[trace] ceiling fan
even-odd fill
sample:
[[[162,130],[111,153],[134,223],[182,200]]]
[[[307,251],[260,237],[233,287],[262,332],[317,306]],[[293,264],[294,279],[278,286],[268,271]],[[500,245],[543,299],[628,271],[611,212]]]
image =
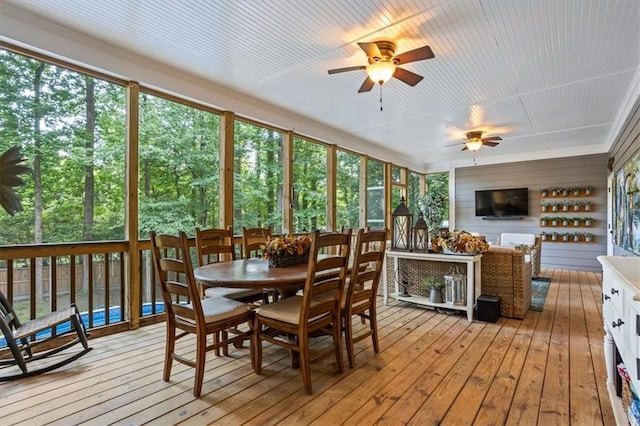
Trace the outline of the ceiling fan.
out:
[[[369,92],[377,82],[381,86],[392,77],[394,77],[411,86],[418,84],[424,78],[419,75],[399,67],[399,66],[412,62],[434,58],[434,54],[429,46],[426,46],[396,55],[395,54],[396,44],[390,41],[383,40],[372,42],[359,42],[358,45],[368,55],[368,65],[355,66],[343,68],[328,70],[328,74],[333,74],[358,70],[366,70],[367,76],[357,93]]]
[[[469,150],[474,153],[478,151],[482,146],[494,147],[500,143],[496,141],[500,141],[503,139],[499,136],[495,136],[484,138],[482,138],[482,131],[471,131],[466,133],[466,141],[462,150]]]

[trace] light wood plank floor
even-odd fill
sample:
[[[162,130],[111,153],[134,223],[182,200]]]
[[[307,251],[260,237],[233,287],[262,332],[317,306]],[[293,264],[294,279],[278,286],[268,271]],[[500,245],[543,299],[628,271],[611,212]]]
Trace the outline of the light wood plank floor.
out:
[[[601,312],[601,275],[596,273],[544,270],[552,281],[543,312],[529,311],[524,320],[501,318],[498,323],[468,322],[462,315],[448,315],[402,303],[381,306],[379,312],[380,354],[374,355],[369,339],[357,345],[357,368],[337,375],[331,358],[312,366],[314,395],[304,395],[299,371],[289,368],[288,354],[279,348],[265,346],[262,376],[252,373],[246,348],[232,351],[229,358],[209,355],[202,398],[192,397],[193,370],[174,363],[170,383],[162,382],[164,326],[160,324],[92,340],[93,352],[57,372],[0,385],[0,424],[6,426],[16,424],[89,424],[96,425],[119,424],[201,424],[367,425],[372,424],[521,425],[615,425],[606,387]],[[188,352],[193,342],[182,342],[181,347]],[[325,344],[322,337],[312,344]]]

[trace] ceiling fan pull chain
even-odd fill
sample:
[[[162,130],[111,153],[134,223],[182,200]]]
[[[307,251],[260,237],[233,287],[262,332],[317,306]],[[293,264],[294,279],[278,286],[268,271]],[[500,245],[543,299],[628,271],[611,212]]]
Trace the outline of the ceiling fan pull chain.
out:
[[[380,111],[383,111],[382,100],[382,84],[379,85],[380,89]]]

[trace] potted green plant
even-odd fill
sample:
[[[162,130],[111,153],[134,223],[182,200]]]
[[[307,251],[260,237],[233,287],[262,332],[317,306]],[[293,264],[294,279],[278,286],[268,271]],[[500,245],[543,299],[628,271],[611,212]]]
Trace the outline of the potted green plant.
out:
[[[580,240],[580,233],[576,232],[572,234],[573,240],[575,242],[579,242]]]
[[[562,219],[562,225],[566,227],[567,226],[569,226],[570,220],[569,222],[569,218],[565,217],[560,218]]]
[[[445,284],[443,277],[439,276],[427,276],[422,283],[423,286],[429,290],[429,299],[430,303],[443,303],[442,290]]]
[[[582,221],[583,220],[579,217],[575,217],[571,219],[574,227],[579,227]]]
[[[593,240],[593,234],[589,233],[586,233],[585,236],[585,242],[592,242]]]
[[[585,218],[584,220],[585,226],[589,227],[593,225],[594,219],[590,218]]]
[[[548,188],[540,188],[539,190],[541,197],[547,197],[548,195]]]
[[[547,226],[550,219],[549,217],[545,216],[544,216],[540,218],[540,226]]]

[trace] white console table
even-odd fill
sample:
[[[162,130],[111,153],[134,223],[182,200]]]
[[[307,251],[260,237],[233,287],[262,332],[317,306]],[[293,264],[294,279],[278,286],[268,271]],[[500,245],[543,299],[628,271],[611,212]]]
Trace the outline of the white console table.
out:
[[[621,399],[617,396],[616,385],[619,379],[616,363],[616,348],[629,373],[636,390],[640,391],[640,276],[640,257],[598,256],[598,261],[602,264],[603,272],[603,293],[604,341],[604,351],[607,374],[607,386],[617,424],[627,424],[628,419],[622,408]]]
[[[393,278],[395,292],[389,295],[388,284],[388,274],[385,267],[383,294],[384,305],[387,304],[389,296],[398,300],[428,306],[466,311],[468,320],[473,321],[475,298],[475,294],[480,294],[481,270],[481,254],[471,256],[465,255],[458,255],[427,253],[408,252],[388,250],[386,252],[385,262],[389,258],[394,258],[394,264]],[[400,295],[399,281],[394,277],[398,277],[399,259],[410,259],[428,262],[436,262],[459,263],[466,265],[466,305],[455,305],[444,303],[431,303],[428,297],[413,295],[409,297]]]

